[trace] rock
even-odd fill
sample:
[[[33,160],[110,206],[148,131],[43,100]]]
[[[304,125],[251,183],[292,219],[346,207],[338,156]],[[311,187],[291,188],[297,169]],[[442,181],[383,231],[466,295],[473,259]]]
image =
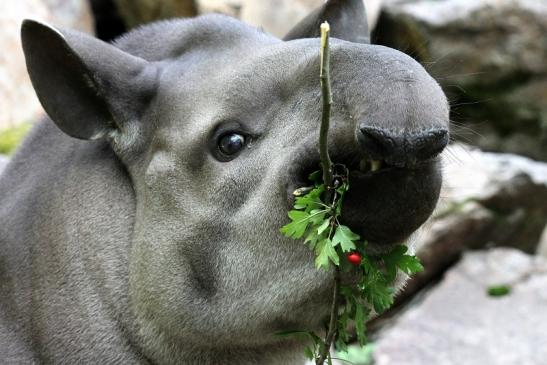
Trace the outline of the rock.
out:
[[[543,257],[547,259],[547,225],[546,225],[541,236],[538,246],[537,252],[536,252],[538,255]]]
[[[527,255],[517,250],[505,248],[498,248],[488,251],[466,253],[462,261],[448,272],[440,283],[402,313],[391,326],[382,331],[375,342],[375,365],[393,364],[410,365],[434,364],[439,365],[482,365],[486,364],[521,365],[544,364],[547,357],[547,317],[544,312],[547,305],[547,261],[536,256]],[[488,287],[508,284],[511,289],[509,295],[493,297],[487,294]]]
[[[154,0],[114,0],[117,10],[128,29],[132,28],[140,24],[152,22],[158,20],[175,17],[187,17],[197,15],[197,6],[195,1],[189,0],[164,0],[160,1]]]
[[[95,34],[97,38],[106,41],[111,41],[120,35],[126,32],[127,28],[116,7],[113,0],[90,0],[91,8],[95,22]]]
[[[0,55],[0,129],[14,126],[23,122],[35,120],[42,110],[28,77],[20,41],[20,23],[25,18],[31,18],[45,21],[60,26],[88,32],[92,32],[93,24],[91,13],[86,1],[78,0],[22,0],[18,1],[0,1],[0,43],[3,49]]]
[[[453,144],[443,153],[444,181],[439,203],[432,217],[414,238],[417,252],[425,267],[425,271],[413,277],[400,295],[400,300],[409,297],[436,277],[459,258],[465,250],[496,246],[508,246],[518,248],[529,253],[536,251],[543,230],[547,222],[547,163],[537,162],[521,156],[483,152],[462,144]]]
[[[282,38],[291,28],[308,14],[313,9],[322,5],[325,0],[273,0],[267,1],[245,0],[198,0],[199,13],[218,12],[237,17],[248,23],[261,27],[267,32]],[[370,27],[373,28],[378,17],[382,0],[364,0],[367,10],[368,19]]]
[[[455,136],[487,149],[523,154],[536,159],[547,160],[547,57],[547,2],[532,0],[445,0],[435,1],[413,0],[386,0],[376,31],[374,39],[379,43],[405,51],[422,62],[426,67],[440,82],[454,105],[452,118],[458,122],[473,123],[461,128],[455,127]]]
[[[7,165],[8,161],[9,161],[7,157],[5,156],[0,155],[0,175],[4,169]]]

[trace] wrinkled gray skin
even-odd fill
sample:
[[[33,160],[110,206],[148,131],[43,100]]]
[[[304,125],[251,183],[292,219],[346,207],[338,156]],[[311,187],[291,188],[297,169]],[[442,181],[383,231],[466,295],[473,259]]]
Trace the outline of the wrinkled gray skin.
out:
[[[291,329],[317,330],[328,314],[332,289],[331,274],[315,270],[312,253],[303,243],[282,237],[279,232],[292,203],[291,191],[305,183],[306,173],[318,168],[317,138],[320,113],[318,38],[279,40],[235,20],[214,14],[190,20],[176,20],[148,25],[125,35],[112,46],[74,31],[58,30],[27,20],[22,31],[28,69],[39,98],[52,120],[39,122],[0,177],[0,357],[5,363],[112,364],[298,364],[302,362],[302,344],[275,337],[274,332]],[[334,99],[330,148],[333,160],[351,165],[366,155],[359,141],[359,126],[366,123],[406,139],[428,131],[448,128],[448,106],[442,91],[426,72],[409,57],[388,48],[331,39],[331,56]],[[409,236],[429,215],[438,198],[441,171],[433,155],[421,160],[411,159],[371,174],[354,172],[342,219],[371,242],[371,250],[385,250]],[[223,156],[217,146],[218,136],[233,131],[246,135],[246,146],[236,156]],[[305,38],[307,28],[291,32]]]

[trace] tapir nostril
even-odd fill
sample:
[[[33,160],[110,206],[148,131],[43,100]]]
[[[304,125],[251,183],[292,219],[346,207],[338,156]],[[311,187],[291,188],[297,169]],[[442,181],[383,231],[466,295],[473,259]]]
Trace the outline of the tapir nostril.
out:
[[[395,138],[388,133],[388,132],[378,128],[367,126],[360,126],[360,132],[357,139],[361,147],[370,158],[380,160],[393,155],[395,151],[399,146]]]
[[[427,160],[439,154],[447,146],[449,139],[449,135],[447,129],[432,129],[424,131],[411,133],[398,133],[376,127],[360,125],[357,135],[357,140],[363,152],[369,159],[376,160],[384,160],[389,164],[397,166],[409,166],[413,165],[417,162]]]
[[[425,160],[435,156],[442,152],[442,151],[447,145],[449,141],[449,135],[447,130],[441,129],[435,129],[437,130],[432,130],[410,137],[408,141],[410,150],[414,152],[417,160]]]

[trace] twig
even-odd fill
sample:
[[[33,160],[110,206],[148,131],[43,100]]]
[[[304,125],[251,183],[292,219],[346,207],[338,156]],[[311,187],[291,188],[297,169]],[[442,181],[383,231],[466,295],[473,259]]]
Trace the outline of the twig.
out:
[[[323,180],[327,188],[327,192],[332,187],[333,181],[332,162],[329,157],[327,140],[330,121],[330,114],[332,99],[330,80],[330,69],[329,35],[330,29],[328,22],[324,22],[321,26],[321,41],[320,58],[321,62],[320,77],[322,97],[322,113],[319,142],[320,156],[323,172]],[[326,201],[330,201],[330,199],[326,199]]]
[[[340,270],[338,266],[335,266],[334,275],[334,282],[333,295],[331,307],[330,318],[328,329],[325,339],[325,346],[322,352],[316,362],[316,365],[323,365],[326,359],[332,345],[332,343],[336,334],[337,323],[340,291]]]
[[[323,104],[319,143],[320,155],[321,163],[323,171],[323,181],[326,186],[325,201],[330,201],[334,187],[332,165],[328,151],[328,133],[330,121],[330,111],[332,102],[332,98],[330,80],[330,64],[329,41],[329,34],[330,28],[328,23],[324,22],[321,26],[321,48],[320,52],[321,58],[321,67],[320,76],[322,96],[322,104]],[[331,346],[337,331],[337,324],[340,289],[340,271],[339,266],[334,266],[334,282],[333,295],[330,314],[330,318],[328,327],[324,342],[324,347],[316,360],[316,365],[323,365],[329,354]]]

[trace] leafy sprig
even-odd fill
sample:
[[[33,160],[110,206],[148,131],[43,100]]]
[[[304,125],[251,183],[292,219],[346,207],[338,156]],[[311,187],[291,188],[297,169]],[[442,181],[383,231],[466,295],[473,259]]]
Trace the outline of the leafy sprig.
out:
[[[327,189],[320,179],[319,171],[309,176],[313,183],[313,188],[307,194],[296,197],[293,210],[288,213],[291,222],[281,228],[281,232],[286,236],[295,239],[304,239],[304,243],[316,253],[315,266],[319,269],[328,270],[335,266],[346,272],[354,273],[359,278],[353,285],[341,285],[340,294],[344,299],[336,321],[336,333],[335,348],[340,351],[345,351],[352,337],[349,331],[350,323],[354,323],[357,338],[361,346],[365,346],[367,342],[365,324],[373,312],[381,314],[392,306],[395,290],[393,286],[399,270],[409,275],[422,271],[423,267],[416,257],[407,254],[407,247],[402,245],[396,246],[388,253],[383,255],[367,255],[367,241],[360,241],[360,237],[348,227],[340,223],[339,219],[342,209],[343,199],[350,186],[347,170],[343,165],[335,165],[335,169],[344,173],[334,174],[335,185],[332,202],[325,202],[321,199]],[[305,349],[306,356],[311,360],[318,360],[322,351],[328,351],[325,341],[315,333],[308,331],[288,331],[279,334],[284,336],[293,335],[313,343]],[[362,259],[360,265],[353,265],[348,262],[346,255],[350,253],[358,252]],[[326,358],[327,363],[331,364],[331,357],[329,353]]]
[[[423,267],[415,256],[408,255],[406,246],[400,245],[393,248],[389,253],[381,255],[368,255],[366,251],[368,243],[360,240],[360,236],[339,221],[344,197],[350,187],[347,169],[342,165],[334,165],[334,181],[332,201],[326,203],[323,198],[327,189],[321,180],[319,171],[309,176],[314,185],[308,193],[296,197],[293,210],[288,213],[291,222],[284,226],[280,230],[285,236],[295,239],[302,239],[316,254],[315,264],[318,269],[328,270],[338,266],[342,271],[354,274],[359,278],[354,285],[341,286],[340,293],[344,299],[336,320],[336,333],[335,348],[340,351],[345,351],[352,337],[349,331],[350,325],[353,321],[357,338],[361,346],[365,346],[367,342],[365,324],[373,312],[380,314],[393,305],[395,290],[393,286],[399,270],[409,275],[422,271]],[[329,350],[325,341],[315,333],[308,331],[288,331],[281,334],[285,336],[292,335],[311,341],[313,345],[306,347],[305,354],[311,360],[318,360],[321,352]],[[361,257],[360,265],[354,265],[348,262],[347,253],[358,253]],[[330,364],[331,355],[327,354],[326,361]]]
[[[338,350],[345,351],[352,338],[348,328],[351,322],[355,324],[356,335],[361,347],[367,343],[365,325],[372,312],[379,314],[386,310],[393,304],[395,291],[393,287],[399,269],[408,275],[424,270],[416,256],[407,255],[407,246],[397,246],[388,254],[376,256],[367,255],[367,241],[360,241],[360,236],[338,221],[341,215],[344,197],[350,187],[348,170],[344,165],[333,164],[328,153],[327,142],[332,98],[330,84],[329,61],[329,26],[326,22],[321,25],[321,69],[320,76],[323,106],[319,142],[319,148],[322,170],[311,174],[309,178],[313,185],[309,187],[297,189],[294,207],[288,214],[291,222],[280,229],[285,236],[295,239],[301,239],[316,253],[315,264],[318,269],[332,270],[334,282],[333,297],[329,323],[326,329],[326,335],[323,339],[312,331],[289,331],[278,334],[282,336],[294,336],[312,343],[305,350],[305,355],[317,365],[332,364],[330,348],[333,341]],[[357,277],[355,284],[341,286],[341,272],[349,272],[351,277]]]

